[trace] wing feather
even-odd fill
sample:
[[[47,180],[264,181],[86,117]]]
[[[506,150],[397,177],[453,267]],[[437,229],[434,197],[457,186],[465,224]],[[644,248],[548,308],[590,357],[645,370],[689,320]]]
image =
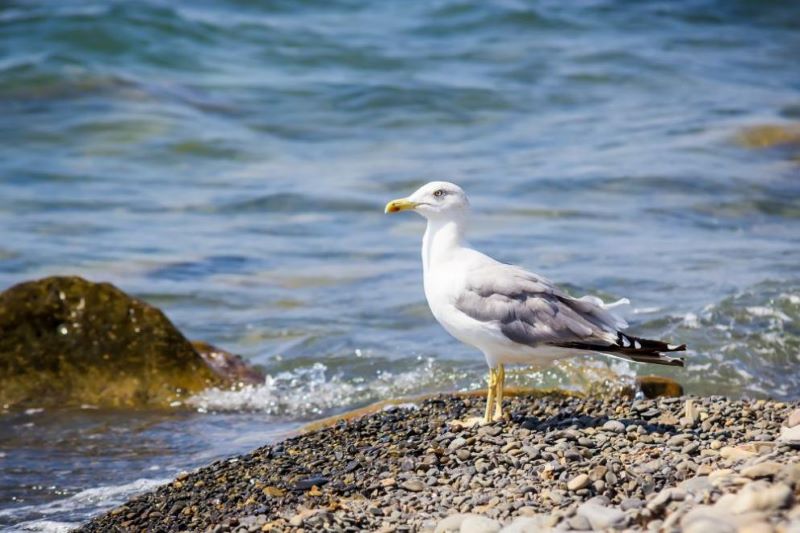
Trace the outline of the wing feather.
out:
[[[463,288],[455,302],[455,307],[474,319],[485,322],[497,322],[505,336],[515,342],[532,346],[548,343],[579,342],[589,342],[610,345],[617,341],[617,330],[626,326],[624,321],[609,311],[604,303],[595,297],[573,298],[545,278],[510,265],[497,263],[483,266],[470,272]]]

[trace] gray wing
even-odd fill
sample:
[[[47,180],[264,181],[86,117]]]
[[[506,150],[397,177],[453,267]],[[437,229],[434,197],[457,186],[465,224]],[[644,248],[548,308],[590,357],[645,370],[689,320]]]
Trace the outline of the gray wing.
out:
[[[503,334],[514,342],[531,346],[543,344],[558,344],[573,342],[587,342],[605,345],[616,344],[619,330],[627,326],[625,322],[608,311],[602,301],[594,297],[573,298],[546,279],[517,267],[500,263],[483,266],[470,272],[466,280],[465,286],[455,303],[456,308],[474,319],[485,322],[498,322]]]

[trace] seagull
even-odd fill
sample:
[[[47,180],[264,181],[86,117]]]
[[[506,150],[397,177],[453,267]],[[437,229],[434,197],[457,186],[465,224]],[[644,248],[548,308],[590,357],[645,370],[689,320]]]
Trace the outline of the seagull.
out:
[[[487,402],[484,418],[470,421],[487,424],[504,418],[503,403],[505,364],[534,364],[546,366],[562,358],[598,353],[640,363],[683,366],[683,359],[665,354],[686,350],[686,346],[645,339],[622,333],[628,324],[611,310],[616,306],[629,303],[626,298],[608,305],[596,296],[573,297],[544,277],[515,266],[500,262],[470,247],[465,240],[465,228],[470,212],[470,203],[464,191],[452,182],[434,181],[423,186],[408,197],[390,201],[385,207],[385,214],[411,210],[428,219],[421,250],[425,296],[434,317],[451,336],[483,353],[489,368]]]

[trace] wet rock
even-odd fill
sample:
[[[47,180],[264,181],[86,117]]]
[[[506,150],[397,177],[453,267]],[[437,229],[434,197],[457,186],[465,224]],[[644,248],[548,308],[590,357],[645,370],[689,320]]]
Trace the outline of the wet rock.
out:
[[[744,147],[749,148],[768,148],[776,146],[789,145],[800,146],[800,125],[796,124],[767,124],[765,125],[752,126],[742,129],[737,136],[738,143]]]
[[[652,399],[662,397],[679,397],[684,395],[683,387],[676,381],[669,378],[657,376],[640,376],[636,378],[637,388],[643,393],[646,398]]]
[[[219,377],[233,384],[259,384],[264,382],[265,377],[264,373],[254,367],[247,364],[241,356],[233,354],[215,346],[203,341],[192,341],[191,343],[194,349],[210,369]]]
[[[75,405],[86,404],[105,406],[166,405],[183,395],[198,392],[211,385],[221,385],[224,381],[210,369],[192,346],[159,309],[126,294],[109,283],[93,283],[78,277],[50,277],[13,286],[0,294],[0,404]]]

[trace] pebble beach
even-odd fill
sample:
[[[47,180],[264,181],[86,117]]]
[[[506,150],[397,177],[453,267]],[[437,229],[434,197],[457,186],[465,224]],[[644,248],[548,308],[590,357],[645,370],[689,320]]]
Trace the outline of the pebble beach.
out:
[[[346,531],[509,532],[615,530],[638,531],[737,532],[800,532],[800,402],[694,397],[635,399],[621,394],[610,397],[550,393],[514,397],[506,401],[510,419],[479,427],[461,427],[452,421],[479,414],[485,402],[481,399],[447,394],[412,403],[389,406],[371,414],[338,422],[178,476],[173,482],[139,496],[82,526],[78,531]]]

